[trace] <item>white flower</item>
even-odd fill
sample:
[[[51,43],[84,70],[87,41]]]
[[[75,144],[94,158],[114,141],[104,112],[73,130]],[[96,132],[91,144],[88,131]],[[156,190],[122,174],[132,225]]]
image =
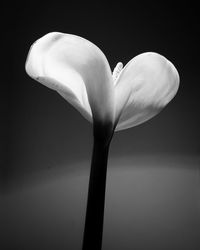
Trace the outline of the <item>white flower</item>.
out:
[[[124,129],[138,125],[148,120],[160,112],[171,100],[175,95],[178,89],[179,83],[179,76],[177,71],[173,64],[164,57],[156,53],[150,52],[141,54],[135,57],[123,68],[122,63],[118,63],[112,74],[109,64],[104,54],[96,45],[85,39],[75,35],[52,32],[42,37],[33,44],[29,52],[26,63],[26,72],[33,78],[51,89],[55,90],[78,110],[87,119],[91,122],[112,122],[115,131]]]

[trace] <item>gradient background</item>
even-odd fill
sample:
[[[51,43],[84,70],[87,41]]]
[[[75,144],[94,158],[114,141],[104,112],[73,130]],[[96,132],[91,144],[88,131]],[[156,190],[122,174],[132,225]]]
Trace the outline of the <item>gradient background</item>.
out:
[[[38,38],[51,31],[57,31],[79,35],[91,41],[101,48],[113,69],[118,61],[127,62],[139,53],[150,51],[158,52],[173,62],[180,74],[181,84],[177,96],[160,114],[151,120],[137,127],[116,133],[112,141],[109,160],[107,184],[104,229],[103,250],[174,250],[180,249],[191,250],[200,249],[200,163],[199,72],[199,15],[197,6],[182,4],[178,6],[165,2],[159,5],[134,3],[130,5],[123,3],[105,4],[97,2],[92,4],[66,3],[38,3],[12,4],[2,9],[2,28],[4,45],[1,52],[3,66],[1,76],[1,138],[1,194],[0,249],[41,250],[74,250],[81,249],[86,203],[92,142],[92,126],[71,106],[55,92],[39,84],[27,76],[24,69],[25,60],[31,44]]]

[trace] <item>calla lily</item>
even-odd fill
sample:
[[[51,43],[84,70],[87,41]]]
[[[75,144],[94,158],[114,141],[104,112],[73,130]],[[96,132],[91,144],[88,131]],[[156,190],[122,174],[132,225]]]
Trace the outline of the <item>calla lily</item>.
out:
[[[135,57],[123,68],[122,63],[118,63],[112,74],[108,61],[102,51],[95,45],[89,41],[81,37],[73,35],[53,32],[44,36],[35,42],[30,49],[26,64],[26,72],[33,78],[51,89],[55,90],[78,110],[87,119],[91,122],[100,121],[103,123],[107,122],[111,122],[115,131],[129,128],[145,122],[160,112],[170,101],[175,95],[178,89],[179,83],[179,76],[177,71],[173,64],[164,57],[156,53],[149,52],[141,54]]]
[[[173,64],[163,56],[157,53],[149,52],[141,54],[133,58],[123,69],[123,63],[118,63],[112,74],[108,61],[102,51],[95,45],[89,41],[81,37],[69,34],[54,32],[42,37],[33,44],[29,52],[26,63],[26,72],[34,79],[48,87],[56,91],[78,110],[86,119],[93,123],[93,128],[94,142],[88,196],[85,226],[83,244],[83,250],[100,250],[102,241],[104,206],[107,163],[109,148],[110,143],[114,132],[136,126],[150,119],[160,112],[172,99],[175,95],[179,86],[179,76],[177,71]]]

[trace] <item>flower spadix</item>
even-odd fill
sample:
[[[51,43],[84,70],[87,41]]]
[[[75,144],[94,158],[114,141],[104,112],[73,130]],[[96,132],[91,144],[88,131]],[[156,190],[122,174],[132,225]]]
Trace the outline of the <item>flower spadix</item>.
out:
[[[178,89],[179,83],[179,76],[177,71],[173,64],[164,57],[156,53],[150,52],[141,54],[135,57],[123,68],[122,63],[118,63],[112,74],[108,61],[102,51],[95,45],[89,41],[81,37],[65,33],[51,32],[39,39],[31,46],[26,63],[26,72],[34,79],[48,87],[55,90],[78,110],[87,119],[91,122],[112,123],[115,130],[120,130],[135,126],[148,120],[160,112],[171,100],[175,95]]]

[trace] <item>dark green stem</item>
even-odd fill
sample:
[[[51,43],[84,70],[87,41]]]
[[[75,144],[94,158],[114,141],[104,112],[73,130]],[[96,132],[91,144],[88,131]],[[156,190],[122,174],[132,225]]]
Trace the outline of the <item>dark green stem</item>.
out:
[[[96,123],[94,126],[94,135],[93,152],[92,156],[90,177],[89,184],[87,205],[84,234],[82,250],[101,250],[102,242],[104,213],[105,195],[106,182],[107,164],[110,143],[113,134],[112,125],[102,125]]]

